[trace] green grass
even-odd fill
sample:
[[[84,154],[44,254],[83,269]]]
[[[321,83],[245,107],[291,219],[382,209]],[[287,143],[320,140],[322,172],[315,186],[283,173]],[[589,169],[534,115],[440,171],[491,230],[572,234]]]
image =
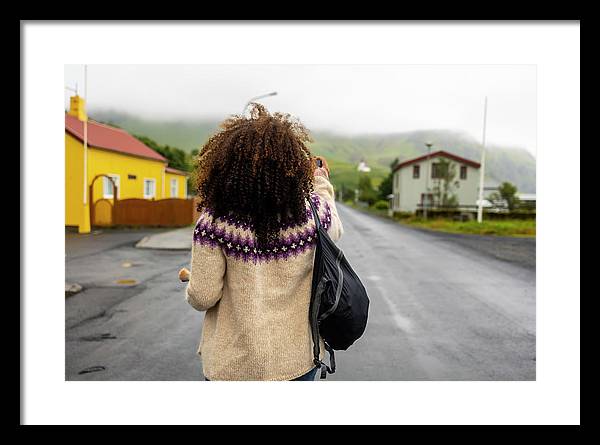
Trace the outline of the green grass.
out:
[[[360,174],[357,170],[357,164],[341,161],[337,159],[326,158],[330,169],[331,181],[337,191],[343,184],[348,189],[353,190],[357,188]],[[389,169],[385,169],[380,167],[376,167],[368,174],[371,178],[372,186],[376,189],[388,173]]]
[[[479,223],[476,221],[468,221],[464,222],[441,218],[431,219],[425,220],[419,217],[411,217],[398,220],[403,224],[425,229],[455,233],[502,236],[529,237],[536,237],[536,220],[489,220]]]
[[[485,220],[480,224],[476,220],[463,222],[444,218],[424,219],[413,215],[401,218],[392,218],[402,224],[423,229],[453,233],[498,236],[527,237],[536,237],[536,223],[535,219],[525,220],[514,219],[498,220]],[[362,207],[346,202],[346,204],[354,208],[386,218],[392,219],[388,214],[388,210],[379,210],[372,207]]]

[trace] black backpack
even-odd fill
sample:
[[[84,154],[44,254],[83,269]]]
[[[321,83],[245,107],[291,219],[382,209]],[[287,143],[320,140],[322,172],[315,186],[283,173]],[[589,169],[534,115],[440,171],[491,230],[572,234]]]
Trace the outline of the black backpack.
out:
[[[328,373],[333,374],[336,368],[334,350],[345,350],[353,344],[364,333],[366,326],[370,301],[362,283],[345,258],[343,253],[329,236],[326,229],[322,227],[318,214],[311,199],[309,200],[316,226],[316,247],[313,273],[311,298],[309,310],[309,317],[313,342],[314,364],[321,369],[320,379],[325,379]],[[325,347],[330,356],[330,367],[320,360],[320,352],[319,333],[323,339]]]

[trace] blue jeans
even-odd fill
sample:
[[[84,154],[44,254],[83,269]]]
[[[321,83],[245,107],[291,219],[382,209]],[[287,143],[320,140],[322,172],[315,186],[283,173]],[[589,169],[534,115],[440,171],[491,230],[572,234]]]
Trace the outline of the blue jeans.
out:
[[[316,367],[311,370],[305,374],[295,379],[292,380],[294,381],[313,381],[318,370]],[[209,381],[209,379],[205,377],[205,381]]]
[[[297,381],[305,381],[303,380],[311,381],[315,379],[315,376],[318,370],[316,367],[314,368],[305,374],[295,379],[292,380]]]

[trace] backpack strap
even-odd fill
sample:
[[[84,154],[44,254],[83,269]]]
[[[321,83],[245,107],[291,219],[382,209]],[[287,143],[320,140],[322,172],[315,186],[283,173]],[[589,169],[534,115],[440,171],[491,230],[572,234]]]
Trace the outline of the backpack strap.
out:
[[[327,374],[333,374],[336,368],[334,352],[327,342],[324,341],[324,345],[330,356],[330,366],[327,366],[324,362],[320,360],[320,340],[317,316],[318,316],[318,311],[320,304],[320,296],[327,282],[326,278],[323,278],[317,287],[315,294],[315,299],[312,303],[310,320],[313,343],[313,361],[317,368],[321,370],[320,379],[325,379]]]
[[[317,286],[314,298],[311,302],[311,312],[310,316],[311,330],[313,342],[313,362],[321,372],[320,379],[326,379],[327,373],[331,374],[334,373],[336,368],[335,363],[334,350],[324,341],[325,348],[328,352],[330,356],[330,366],[327,366],[324,362],[320,360],[320,347],[318,323],[318,312],[320,304],[320,297],[328,281],[324,276]],[[321,227],[321,225],[318,213],[311,198],[309,198],[309,202],[313,215],[317,232]]]
[[[330,357],[330,367],[324,362],[317,358],[315,359],[315,363],[320,371],[321,369],[320,379],[326,379],[327,373],[331,374],[335,373],[336,368],[334,350],[324,341],[325,348],[328,352]]]
[[[318,314],[320,303],[320,299],[319,297],[322,292],[323,288],[326,283],[326,279],[323,279],[318,285],[315,293],[315,297],[311,303],[310,324],[313,343],[313,361],[316,366],[320,367],[320,346],[319,337],[318,318]]]
[[[315,223],[317,232],[321,227],[321,224],[319,216],[314,204],[310,195],[308,200],[311,208]]]

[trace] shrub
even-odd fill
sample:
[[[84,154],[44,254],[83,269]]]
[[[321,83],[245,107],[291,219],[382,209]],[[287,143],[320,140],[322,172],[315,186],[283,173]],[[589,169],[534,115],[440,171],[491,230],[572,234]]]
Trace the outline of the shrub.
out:
[[[414,217],[414,214],[411,212],[396,211],[393,215],[394,218],[399,220],[406,219]]]
[[[384,200],[378,200],[380,201],[376,201],[373,206],[376,209],[381,210],[385,210],[389,209],[389,205],[388,201]]]

